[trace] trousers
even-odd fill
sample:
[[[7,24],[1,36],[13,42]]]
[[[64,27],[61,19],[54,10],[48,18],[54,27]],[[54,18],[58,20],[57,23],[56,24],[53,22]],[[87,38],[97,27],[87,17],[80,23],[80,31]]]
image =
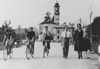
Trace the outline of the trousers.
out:
[[[69,38],[65,37],[67,38],[64,38],[63,44],[64,42],[63,47],[63,55],[64,57],[68,57],[69,45]]]

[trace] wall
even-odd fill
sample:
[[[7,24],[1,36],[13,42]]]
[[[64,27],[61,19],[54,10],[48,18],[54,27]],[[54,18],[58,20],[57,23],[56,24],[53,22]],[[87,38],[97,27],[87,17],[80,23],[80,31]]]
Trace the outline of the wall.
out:
[[[64,28],[55,28],[54,31],[55,36],[54,37],[54,41],[60,41],[61,39],[61,34],[64,30]],[[59,35],[59,40],[58,38]],[[59,34],[58,32],[59,30]]]

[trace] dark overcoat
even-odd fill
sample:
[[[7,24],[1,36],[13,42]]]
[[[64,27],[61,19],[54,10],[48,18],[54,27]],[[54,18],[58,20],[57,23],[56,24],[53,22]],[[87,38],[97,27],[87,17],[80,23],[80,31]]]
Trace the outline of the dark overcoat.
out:
[[[74,34],[74,42],[75,40],[74,49],[76,51],[83,51],[83,30],[79,31],[80,30],[76,30]]]
[[[83,47],[84,51],[90,50],[91,52],[91,43],[89,38],[86,37],[88,36],[85,36],[83,41],[83,45],[84,49]]]

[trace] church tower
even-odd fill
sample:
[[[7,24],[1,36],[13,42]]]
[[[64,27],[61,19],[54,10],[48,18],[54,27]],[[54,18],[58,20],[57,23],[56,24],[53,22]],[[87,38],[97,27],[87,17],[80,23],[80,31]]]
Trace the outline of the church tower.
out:
[[[56,2],[54,8],[54,23],[57,23],[59,26],[60,16],[60,6],[58,2]]]

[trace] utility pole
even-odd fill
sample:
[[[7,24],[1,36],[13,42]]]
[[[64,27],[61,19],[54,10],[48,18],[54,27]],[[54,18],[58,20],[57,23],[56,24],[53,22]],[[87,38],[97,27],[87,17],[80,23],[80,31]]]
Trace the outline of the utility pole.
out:
[[[20,40],[21,36],[20,38],[20,32],[21,26],[19,24],[18,28],[18,32],[19,36],[18,36]]]
[[[91,12],[91,5],[90,7],[90,36],[91,46],[92,44],[92,26],[91,19],[93,12],[92,10]]]

